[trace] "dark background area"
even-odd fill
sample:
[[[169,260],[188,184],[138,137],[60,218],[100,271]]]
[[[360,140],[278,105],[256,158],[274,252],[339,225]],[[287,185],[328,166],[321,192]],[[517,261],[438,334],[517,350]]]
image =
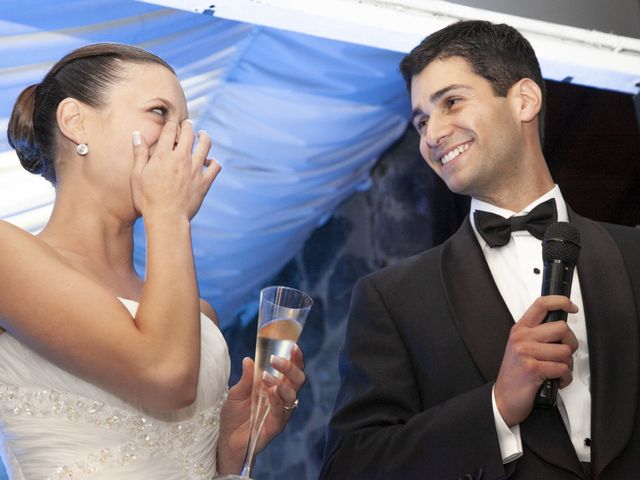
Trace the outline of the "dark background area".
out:
[[[561,187],[566,200],[576,212],[593,219],[625,225],[640,225],[640,132],[633,99],[630,95],[555,82],[547,82],[548,108],[544,153],[554,179]]]

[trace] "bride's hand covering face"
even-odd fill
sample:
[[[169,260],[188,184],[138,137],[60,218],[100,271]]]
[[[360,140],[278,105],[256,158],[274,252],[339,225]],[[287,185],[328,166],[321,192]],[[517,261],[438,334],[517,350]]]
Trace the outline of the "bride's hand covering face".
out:
[[[131,188],[135,209],[147,218],[156,215],[173,215],[182,216],[189,220],[195,215],[220,168],[219,164],[213,160],[206,160],[212,142],[205,131],[198,132],[198,144],[193,155],[192,150],[195,138],[192,123],[188,120],[184,120],[179,129],[177,122],[167,120],[151,156],[145,139],[140,132],[133,132],[134,162],[131,178]]]

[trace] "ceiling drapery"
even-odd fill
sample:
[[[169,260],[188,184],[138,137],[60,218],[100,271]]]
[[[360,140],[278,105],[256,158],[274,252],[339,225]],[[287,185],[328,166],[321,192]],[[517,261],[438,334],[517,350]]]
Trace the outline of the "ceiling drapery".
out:
[[[91,42],[114,41],[139,45],[163,57],[176,69],[187,96],[191,116],[198,129],[207,129],[214,141],[212,153],[224,167],[192,223],[194,250],[201,295],[217,308],[223,324],[230,322],[236,313],[251,307],[259,288],[297,252],[311,232],[329,216],[335,207],[356,190],[367,187],[369,172],[378,157],[405,130],[408,116],[408,99],[397,66],[402,54],[184,12],[132,1],[79,0],[66,2],[46,1],[4,1],[0,15],[0,125],[5,131],[11,107],[21,89],[37,81],[56,60],[72,49]],[[17,173],[18,163],[2,134],[0,138],[0,216],[35,231],[42,227],[53,194],[44,182]],[[145,246],[142,224],[136,226],[135,261],[141,272],[144,268]]]

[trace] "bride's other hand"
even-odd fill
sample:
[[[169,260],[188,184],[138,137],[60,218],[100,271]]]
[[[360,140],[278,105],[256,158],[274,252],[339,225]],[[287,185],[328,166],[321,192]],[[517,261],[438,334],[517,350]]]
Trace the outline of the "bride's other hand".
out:
[[[249,437],[250,427],[251,399],[254,371],[254,361],[247,357],[242,362],[242,375],[238,383],[229,390],[229,394],[221,413],[221,423],[218,447],[218,472],[221,474],[238,473],[241,469]],[[279,380],[267,374],[262,380],[269,393],[270,411],[266,419],[256,447],[256,454],[264,449],[271,440],[283,431],[294,410],[298,392],[305,382],[304,359],[300,349],[297,345],[293,348],[290,361],[280,357],[273,357],[272,366],[283,374],[283,378]]]

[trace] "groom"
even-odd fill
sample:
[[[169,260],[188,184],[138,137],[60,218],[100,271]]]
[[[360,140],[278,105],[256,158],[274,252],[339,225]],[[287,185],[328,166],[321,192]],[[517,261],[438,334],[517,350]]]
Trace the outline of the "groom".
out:
[[[640,469],[639,351],[638,314],[640,303],[640,232],[630,228],[596,223],[572,212],[551,177],[542,152],[544,85],[536,55],[528,42],[512,27],[477,21],[457,22],[429,36],[402,61],[401,68],[410,90],[413,109],[412,122],[420,135],[420,151],[426,162],[444,181],[451,191],[471,196],[470,214],[456,234],[440,246],[361,279],[354,288],[345,343],[340,362],[342,381],[330,427],[321,479],[525,479],[632,479]],[[540,296],[542,263],[539,233],[526,226],[530,215],[546,218],[546,222],[570,221],[581,233],[582,247],[570,297]],[[558,407],[546,410],[534,407],[535,394],[545,379],[559,378],[560,387]],[[473,220],[487,215],[484,211],[506,218],[520,216],[512,232],[501,239]],[[548,311],[563,310],[569,313],[567,322],[542,323]]]

